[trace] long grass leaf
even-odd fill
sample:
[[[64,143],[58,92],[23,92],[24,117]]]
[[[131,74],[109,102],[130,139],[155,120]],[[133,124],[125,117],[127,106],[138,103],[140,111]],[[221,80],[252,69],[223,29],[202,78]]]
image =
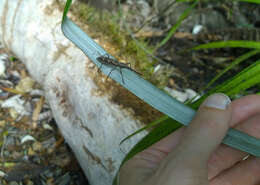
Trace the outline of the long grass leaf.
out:
[[[231,80],[227,81],[221,86],[217,87],[216,91],[225,93],[230,96],[238,94],[238,93],[259,83],[260,81],[260,60],[259,60],[254,63],[232,78]]]
[[[196,50],[205,49],[222,48],[229,48],[229,47],[233,48],[237,47],[244,48],[256,49],[260,49],[260,42],[252,41],[246,41],[240,40],[242,41],[227,41],[213,42],[205,44],[202,44],[191,49],[189,50]]]
[[[259,60],[249,66],[235,76],[229,80],[228,80],[216,87],[211,90],[206,94],[204,95],[198,100],[191,105],[193,107],[191,108],[196,108],[204,101],[207,96],[213,93],[217,92],[221,92],[226,94],[230,96],[233,96],[242,91],[259,83],[260,81],[260,76],[259,78],[260,70],[260,60]]]
[[[127,140],[141,132],[145,130],[153,127],[164,122],[166,119],[167,121],[169,117],[167,116],[162,116],[161,118],[157,119],[158,120],[151,122],[153,123],[150,123],[142,128],[136,131],[122,140],[120,143],[120,145],[122,144]]]
[[[235,1],[239,1],[243,2],[252,3],[260,4],[260,0],[233,0]]]
[[[169,116],[183,123],[188,124],[190,120],[192,114],[190,109],[186,106],[170,96],[144,79],[134,72],[130,70],[126,69],[122,69],[122,75],[117,67],[117,70],[115,70],[110,74],[110,78],[114,79],[116,81],[124,87],[143,100],[148,103],[156,109]],[[110,55],[100,46],[87,35],[75,24],[67,17],[63,22],[62,26],[62,30],[65,36],[71,40],[75,44],[98,66],[102,64],[96,59],[101,55],[107,54],[110,58],[114,57]],[[101,69],[102,72],[107,75],[115,68],[115,66],[103,65]],[[122,78],[125,78],[123,83]]]
[[[156,129],[154,129],[146,136],[131,149],[131,150],[126,156],[124,160],[125,161],[126,161],[131,158],[136,154],[142,151],[163,138],[176,130],[182,126],[183,125],[179,123],[172,119],[164,119],[161,123],[157,125]]]
[[[212,79],[206,86],[203,91],[208,88],[220,78],[224,74],[235,66],[249,58],[259,53],[260,53],[260,50],[254,50],[249,52],[245,54],[244,54],[241,56],[237,58],[228,66]]]
[[[66,4],[65,5],[62,18],[62,22],[64,22],[66,18],[68,12],[72,2],[72,0],[67,0]]]
[[[260,83],[259,81],[260,77],[260,71],[257,75],[257,73],[254,75],[250,75],[246,80],[241,82],[238,86],[236,86],[228,91],[226,94],[234,95],[240,93],[240,92],[249,88],[255,85]]]
[[[259,60],[248,67],[231,79],[227,81],[223,84],[210,91],[207,95],[204,95],[204,98],[197,103],[197,106],[192,108],[197,108],[200,103],[210,94],[214,93],[215,92],[221,92],[226,94],[230,96],[237,94],[242,91],[259,83],[260,81],[260,60]],[[157,120],[138,130],[122,140],[121,143],[122,143],[128,139],[139,133],[144,130],[152,127],[161,123],[161,122],[168,121],[168,117],[162,117],[161,119]],[[255,50],[255,51],[250,52],[240,57],[240,61],[241,59],[242,58],[249,57],[249,56],[257,53],[260,52],[259,50]]]
[[[238,1],[250,3],[260,4],[260,0],[231,0],[234,1]],[[194,2],[194,0],[177,0],[177,2]],[[207,0],[203,0],[206,1],[207,3]]]

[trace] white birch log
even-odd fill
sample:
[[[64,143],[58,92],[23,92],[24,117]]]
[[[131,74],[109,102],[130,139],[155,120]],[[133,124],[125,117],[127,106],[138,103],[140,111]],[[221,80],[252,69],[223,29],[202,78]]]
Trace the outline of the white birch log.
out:
[[[111,101],[112,97],[115,99],[115,94],[119,92],[118,87],[113,83],[109,82],[109,84],[104,83],[105,77],[97,73],[97,69],[94,65],[83,53],[64,37],[60,29],[62,11],[59,10],[55,0],[0,0],[0,42],[8,49],[24,62],[29,72],[36,81],[41,84],[44,89],[46,97],[51,107],[53,114],[62,133],[66,141],[70,146],[74,152],[91,185],[107,185],[112,183],[112,180],[124,156],[129,150],[146,132],[126,142],[120,149],[119,144],[122,139],[136,130],[140,128],[142,124],[134,118],[131,110],[123,108],[123,106]]]

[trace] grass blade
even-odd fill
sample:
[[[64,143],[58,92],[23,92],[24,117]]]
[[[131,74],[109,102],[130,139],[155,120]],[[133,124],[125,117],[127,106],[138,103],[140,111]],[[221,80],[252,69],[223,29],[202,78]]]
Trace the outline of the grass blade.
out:
[[[123,162],[124,162],[131,158],[136,154],[147,148],[153,144],[160,140],[171,133],[175,131],[183,125],[179,123],[172,119],[164,119],[161,123],[157,125],[156,129],[154,129],[146,136],[131,149],[131,150],[126,156]]]
[[[236,59],[227,67],[223,70],[208,83],[206,87],[202,91],[206,90],[208,88],[215,82],[224,74],[232,68],[240,63],[253,56],[259,53],[260,53],[260,50],[254,50],[249,52],[245,54],[244,54]]]
[[[123,84],[120,71],[119,69],[113,71],[110,76],[113,79],[138,97],[152,106],[156,109],[169,116],[175,119],[184,124],[188,124],[194,112],[188,107],[181,103],[147,81],[142,78],[137,74],[127,69],[122,69],[122,74],[124,78],[124,82]],[[64,35],[80,48],[97,66],[101,65],[99,61],[97,61],[97,57],[104,54],[107,54],[111,57],[107,52],[87,35],[76,25],[71,21],[67,17],[62,24],[62,28]],[[101,69],[107,76],[114,67],[113,66],[103,65]]]
[[[259,49],[260,49],[260,42],[252,41],[245,41],[242,40],[238,41],[227,41],[213,42],[205,44],[202,44],[191,49],[188,50],[197,50],[204,49],[227,48],[234,48],[238,47],[242,48]]]
[[[204,100],[207,96],[213,93],[217,92],[221,92],[226,94],[230,96],[233,96],[240,92],[260,83],[260,60],[257,61],[246,68],[238,74],[229,80],[226,81],[220,85],[211,90],[206,94],[204,95],[198,100],[192,104],[193,109],[194,108],[197,108]]]
[[[181,15],[178,20],[176,24],[172,26],[166,37],[160,42],[156,48],[157,49],[164,45],[164,44],[168,42],[168,41],[173,35],[180,26],[183,20],[187,18],[191,10],[197,5],[198,1],[197,0],[190,6],[192,7],[187,8]]]
[[[227,95],[231,96],[236,94],[243,90],[244,90],[260,82],[260,77],[259,79],[260,71],[260,60],[259,60],[255,62],[235,76],[229,80],[225,82],[221,85],[217,87],[216,87],[215,91],[220,92],[226,93]]]
[[[65,3],[65,7],[63,13],[62,20],[62,24],[64,22],[67,16],[67,14],[71,5],[72,1],[73,0],[67,0],[66,5]]]
[[[260,4],[260,0],[233,0],[235,1],[239,1],[243,2],[252,3]]]
[[[150,123],[142,128],[133,133],[125,138],[120,142],[120,146],[122,144],[127,140],[139,133],[145,130],[155,126],[162,123],[169,118],[167,117],[169,116],[164,116],[158,119],[159,120],[154,121],[151,123]]]

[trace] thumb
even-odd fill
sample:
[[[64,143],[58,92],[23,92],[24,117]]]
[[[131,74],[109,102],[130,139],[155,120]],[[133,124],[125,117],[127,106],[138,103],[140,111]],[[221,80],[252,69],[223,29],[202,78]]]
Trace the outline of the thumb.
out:
[[[194,160],[198,160],[198,162],[202,160],[206,160],[206,162],[211,154],[217,147],[221,142],[225,135],[229,127],[229,123],[231,119],[231,106],[228,105],[232,102],[227,95],[221,93],[217,93],[210,96],[203,102],[198,111],[195,117],[190,124],[186,130],[183,136],[184,137],[182,141],[179,146],[181,146],[181,151],[192,154]]]
[[[208,184],[207,164],[209,158],[211,154],[217,147],[221,142],[225,135],[229,127],[229,123],[231,119],[231,106],[228,105],[232,102],[226,95],[218,93],[210,96],[206,99],[200,107],[195,117],[191,122],[189,126],[185,130],[181,140],[173,151],[169,153],[167,157],[162,161],[156,173],[155,178],[152,178],[153,182],[160,182],[158,183],[152,183],[155,184],[166,184],[195,185]]]
[[[232,102],[226,95],[218,93],[210,96],[206,99],[200,107],[195,117],[191,122],[184,132],[182,139],[176,147],[164,160],[161,164],[159,168],[157,174],[161,175],[161,179],[167,179],[168,182],[176,182],[176,184],[192,184],[192,185],[199,184],[208,184],[207,165],[208,160],[211,154],[217,147],[221,142],[225,135],[229,127],[229,123],[231,119],[231,106],[228,105]],[[183,179],[186,179],[184,183]]]

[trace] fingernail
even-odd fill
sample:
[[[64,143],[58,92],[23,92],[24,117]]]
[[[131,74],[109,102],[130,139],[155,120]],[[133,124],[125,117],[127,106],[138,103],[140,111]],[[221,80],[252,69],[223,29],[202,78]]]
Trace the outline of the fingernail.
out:
[[[230,98],[226,95],[222,93],[217,93],[215,94],[214,94],[210,96],[203,102],[202,106],[203,106],[225,110],[231,102]]]

